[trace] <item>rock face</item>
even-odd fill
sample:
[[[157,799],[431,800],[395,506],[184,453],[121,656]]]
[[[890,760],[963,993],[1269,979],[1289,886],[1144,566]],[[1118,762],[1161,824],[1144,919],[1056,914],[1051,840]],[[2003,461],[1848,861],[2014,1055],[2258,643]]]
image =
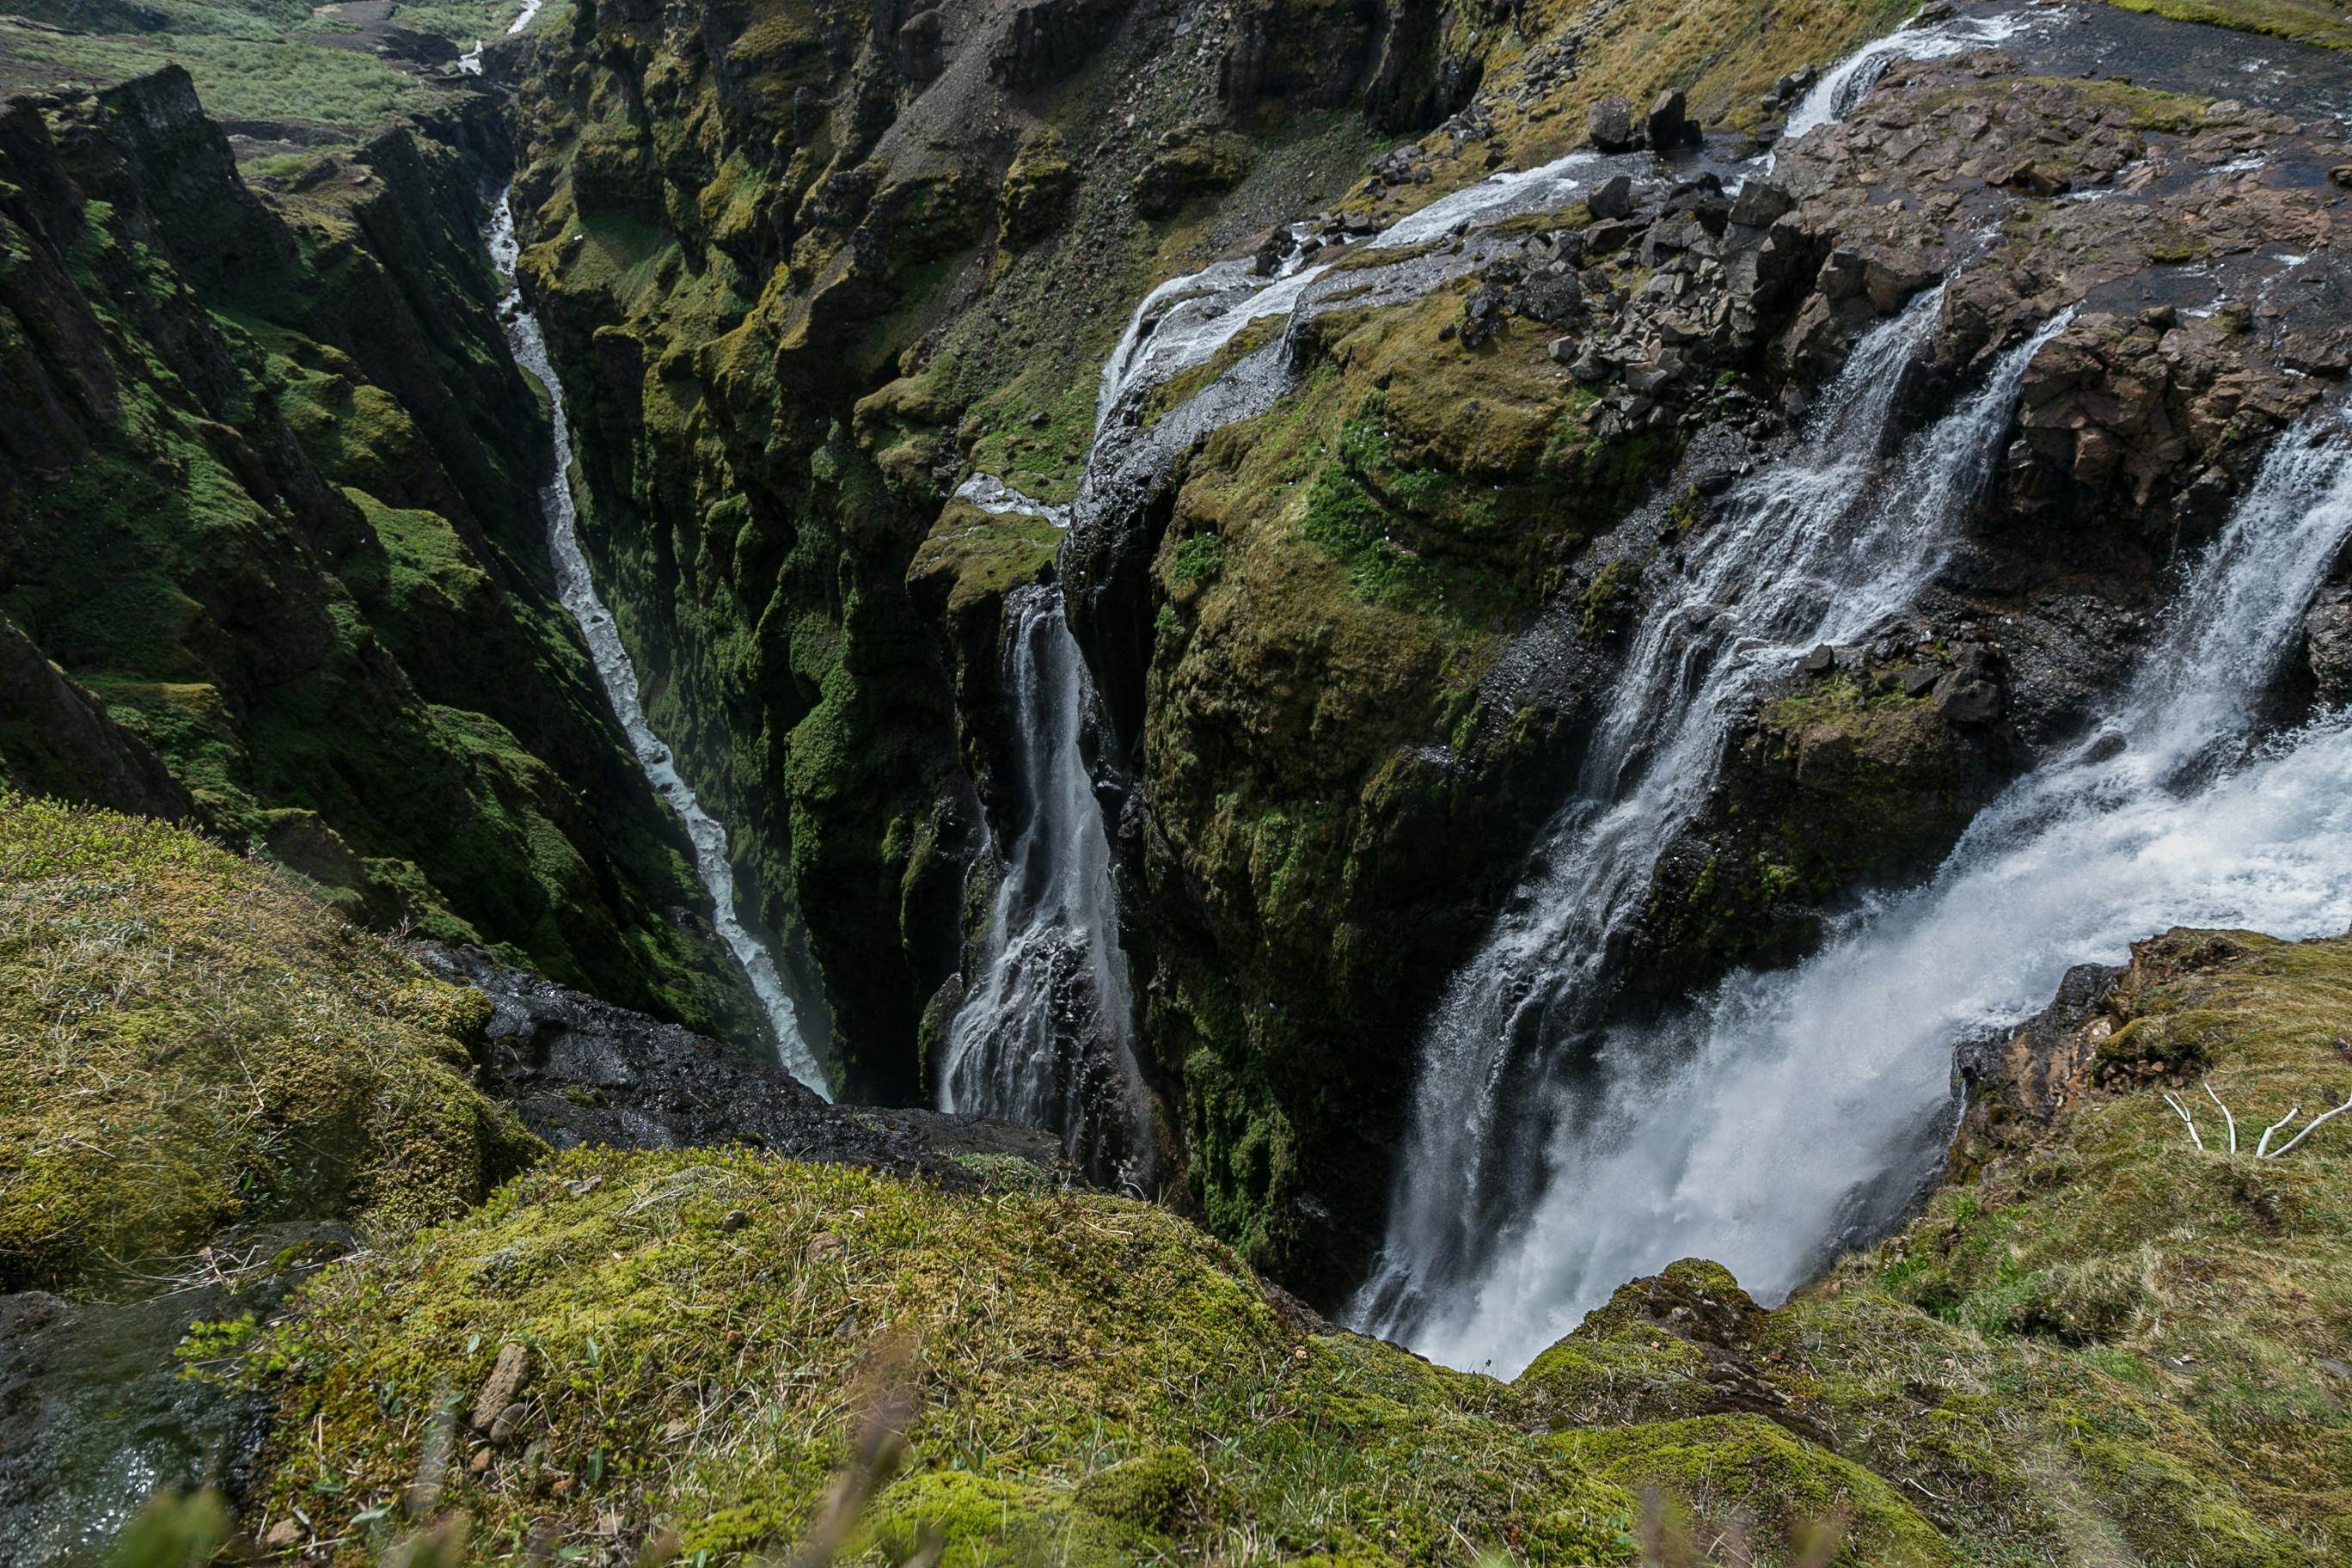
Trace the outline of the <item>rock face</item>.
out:
[[[29,793],[64,797],[132,814],[184,821],[196,816],[193,800],[144,742],[114,721],[96,698],[53,665],[4,616],[0,616],[0,698],[5,698],[5,719],[0,719],[0,769],[15,787]]]
[[[0,280],[0,600],[10,701],[0,752],[19,783],[173,816],[198,813],[213,833],[292,863],[362,918],[511,946],[556,975],[715,1027],[749,1010],[739,979],[707,938],[677,835],[625,753],[581,647],[543,583],[545,423],[504,347],[478,244],[477,173],[506,147],[494,105],[372,135],[285,178],[268,201],[247,184],[177,68],[92,95],[13,102],[0,117],[0,227],[10,258]]]

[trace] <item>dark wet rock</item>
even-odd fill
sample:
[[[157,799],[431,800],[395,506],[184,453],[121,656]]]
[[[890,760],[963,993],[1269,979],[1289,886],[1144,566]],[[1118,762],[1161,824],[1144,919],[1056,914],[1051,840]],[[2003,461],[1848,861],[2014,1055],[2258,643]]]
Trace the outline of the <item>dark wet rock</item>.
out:
[[[2000,688],[1990,680],[1953,677],[1942,683],[1934,699],[1937,710],[1957,724],[1988,724],[1999,717],[2003,708]]]
[[[2352,588],[2338,586],[2326,590],[2305,616],[2305,663],[2312,678],[2316,700],[2325,706],[2340,707],[2352,702]]]
[[[1869,888],[1896,885],[1929,870],[1946,856],[1975,814],[2012,777],[2022,759],[2015,736],[2005,721],[2007,659],[1994,646],[1925,623],[1901,627],[1865,647],[1817,647],[1798,662],[1781,693],[1767,702],[1725,756],[1713,798],[1660,859],[1633,971],[1635,986],[1684,994],[1735,963],[1775,962],[1804,952],[1816,937],[1822,915]]]
[[[2011,1142],[2016,1131],[2043,1128],[2088,1085],[2087,1076],[2099,1044],[2113,1028],[2104,1011],[2108,996],[2126,971],[2121,966],[2085,964],[2068,970],[2052,1004],[2014,1030],[1966,1042],[1958,1050],[1958,1068],[1968,1090],[1969,1107],[1953,1143],[1953,1178],[1964,1180],[1993,1147]]]
[[[481,990],[495,1008],[485,1032],[492,1088],[510,1100],[527,1127],[558,1149],[583,1145],[658,1149],[742,1143],[793,1158],[857,1165],[901,1174],[919,1173],[959,1188],[981,1184],[994,1158],[1027,1161],[1041,1179],[1060,1180],[1069,1174],[1056,1137],[1027,1128],[917,1110],[884,1110],[831,1105],[783,1073],[713,1040],[500,965],[478,950],[423,943],[415,949],[422,963],[442,978]]]
[[[996,82],[1017,91],[1032,91],[1051,85],[1078,69],[1109,30],[1116,26],[1125,7],[1123,0],[1023,0],[1013,10],[1002,40],[989,60],[989,73]]]
[[[1630,176],[1621,174],[1612,176],[1596,187],[1587,199],[1587,208],[1596,219],[1622,219],[1632,212],[1633,202],[1633,184]]]
[[[1683,145],[1686,132],[1697,129],[1687,121],[1686,94],[1680,89],[1671,89],[1661,92],[1653,104],[1644,121],[1644,130],[1648,146],[1662,153]]]
[[[1743,183],[1730,214],[1730,222],[1742,227],[1769,228],[1796,208],[1795,200],[1785,189],[1759,177],[1751,177]]]
[[[267,1409],[261,1396],[234,1384],[185,1375],[177,1351],[195,1323],[274,1318],[300,1280],[352,1247],[352,1234],[340,1224],[284,1224],[224,1236],[190,1262],[185,1277],[152,1300],[124,1303],[72,1301],[38,1291],[0,1296],[0,1562],[27,1564],[92,1559],[158,1488],[222,1485],[234,1495],[260,1443]]]

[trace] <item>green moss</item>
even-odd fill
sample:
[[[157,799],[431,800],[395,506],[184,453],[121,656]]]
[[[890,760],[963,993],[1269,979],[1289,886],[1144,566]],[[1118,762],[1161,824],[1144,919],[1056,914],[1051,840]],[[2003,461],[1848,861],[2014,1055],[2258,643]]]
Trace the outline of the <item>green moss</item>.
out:
[[[2352,21],[2338,0],[2104,0],[2121,8],[2162,16],[2175,20],[2209,25],[2337,49],[2352,48]]]
[[[468,1047],[488,1018],[480,995],[437,984],[380,941],[361,934],[279,877],[163,825],[10,797],[0,804],[0,1287],[107,1289],[161,1272],[227,1226],[292,1217],[352,1217],[386,1236],[455,1214],[541,1152],[511,1119],[470,1086]]]
[[[1601,643],[1621,632],[1633,605],[1638,574],[1630,563],[1622,557],[1611,560],[1587,584],[1579,599],[1579,633],[1590,643]]]
[[[422,1432],[385,1414],[483,1378],[502,1342],[528,1347],[527,1416],[516,1440],[456,1477],[447,1502],[472,1512],[485,1553],[542,1518],[563,1542],[588,1541],[600,1516],[617,1515],[633,1536],[664,1517],[714,1560],[785,1546],[807,1526],[863,1413],[886,1397],[911,1409],[899,1470],[858,1520],[854,1542],[899,1555],[936,1531],[950,1562],[997,1562],[1043,1552],[1092,1561],[1274,1547],[1286,1556],[1322,1549],[1375,1561],[1450,1561],[1461,1544],[1516,1545],[1536,1563],[1624,1561],[1632,1500],[1491,1415],[1496,1385],[1438,1372],[1389,1347],[1289,1325],[1223,1248],[1162,1209],[1080,1194],[955,1198],[913,1184],[737,1152],[647,1155],[575,1152],[509,1186],[467,1221],[321,1276],[308,1290],[309,1312],[250,1352],[283,1404],[257,1508],[352,1519],[407,1485]]]
[[[1178,541],[1171,549],[1165,577],[1171,590],[1179,592],[1204,587],[1214,583],[1223,569],[1223,548],[1221,541],[1214,534],[1202,534]]]
[[[1616,1432],[1578,1434],[1559,1439],[1562,1447],[1630,1489],[1661,1487],[1688,1500],[1700,1525],[1699,1539],[1716,1538],[1743,1518],[1766,1540],[1799,1543],[1822,1530],[1842,1537],[1837,1561],[1859,1566],[1952,1564],[1965,1561],[1908,1502],[1869,1469],[1799,1439],[1768,1420],[1751,1415],[1715,1415]]]

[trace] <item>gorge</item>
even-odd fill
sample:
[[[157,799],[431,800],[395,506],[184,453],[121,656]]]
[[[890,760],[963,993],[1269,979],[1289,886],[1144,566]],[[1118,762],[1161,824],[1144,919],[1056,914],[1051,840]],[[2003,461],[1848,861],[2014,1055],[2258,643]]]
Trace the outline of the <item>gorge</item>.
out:
[[[2332,0],[634,0],[38,5],[0,36],[0,1561],[1169,1560],[2290,1563],[2351,1553],[2352,1115],[2279,1144],[2352,1096],[2352,429],[2346,425],[2352,26]]]

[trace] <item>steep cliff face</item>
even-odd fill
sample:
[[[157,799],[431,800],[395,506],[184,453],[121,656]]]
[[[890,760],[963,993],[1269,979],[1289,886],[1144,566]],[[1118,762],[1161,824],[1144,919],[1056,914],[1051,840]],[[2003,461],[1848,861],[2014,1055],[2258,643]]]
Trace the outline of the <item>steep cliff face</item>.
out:
[[[1786,456],[1853,342],[1950,273],[1903,405],[1917,425],[2055,312],[2079,313],[2026,367],[2015,434],[1905,619],[1778,676],[1723,752],[1716,792],[1658,858],[1646,915],[1622,941],[1627,1006],[1670,1001],[1743,963],[1791,959],[1858,893],[1925,872],[2008,778],[2087,721],[2132,664],[2177,552],[2209,533],[2263,449],[2343,367],[2324,271],[2341,148],[2260,94],[2224,100],[2226,37],[2100,11],[1815,89],[1821,67],[1900,16],[1893,6],[1082,5],[583,8],[527,66],[526,276],[578,403],[593,547],[654,685],[656,720],[737,823],[763,906],[833,1009],[849,1090],[895,1100],[935,1093],[948,1022],[973,980],[990,888],[1021,816],[1002,639],[1003,593],[1053,576],[1095,677],[1087,759],[1113,828],[1143,1054],[1176,1190],[1254,1259],[1327,1296],[1360,1274],[1377,1235],[1421,1019],[1495,914],[1618,681],[1628,629],[1706,559],[1724,493]],[[1150,286],[1221,256],[1362,278],[1362,296],[1251,328],[1129,412],[1144,432],[1280,337],[1279,395],[1111,484],[1087,470],[1108,360]],[[1376,251],[1366,237],[1497,171],[1643,142],[1661,150],[1506,223]],[[1793,115],[1813,130],[1733,199],[1721,163],[1758,153]],[[975,473],[1024,493],[1025,510],[950,493]],[[2143,87],[2079,79],[2121,51],[2144,63]],[[1132,322],[1140,344],[1185,300],[1181,289]],[[1067,549],[1043,510],[1078,502]]]
[[[1530,126],[1525,144],[1463,121],[1438,141],[1467,173],[1545,156],[1591,94],[1675,69],[1740,30],[1727,8],[1658,52],[1587,18],[1593,64],[1526,75],[1561,18],[1487,8],[1145,5],[950,6],[907,16],[861,6],[587,7],[530,66],[525,275],[576,402],[593,544],[653,686],[655,718],[736,823],[770,922],[793,936],[831,1006],[850,1090],[904,1099],[926,1094],[986,901],[965,886],[1014,823],[997,642],[1001,593],[1049,570],[1055,537],[1033,518],[992,515],[947,494],[972,468],[1056,504],[1079,484],[1105,360],[1152,279],[1262,239],[1268,222],[1339,209],[1384,129],[1454,113],[1492,71]],[[1320,371],[1270,451],[1212,446],[1215,479],[1166,476],[1100,560],[1076,559],[1072,615],[1100,680],[1104,783],[1137,804],[1122,838],[1150,1054],[1190,1192],[1271,1260],[1287,1255],[1311,1167],[1367,1221],[1408,1047],[1393,1026],[1424,1004],[1537,820],[1562,758],[1558,699],[1524,716],[1476,695],[1505,630],[1544,601],[1583,542],[1618,521],[1672,454],[1671,440],[1549,436],[1586,398],[1535,346],[1495,395],[1517,400],[1492,428],[1449,429],[1446,411],[1472,377],[1384,387],[1461,308],[1454,298],[1323,333]],[[1260,531],[1346,423],[1370,445],[1318,491],[1334,513],[1322,543],[1213,554],[1212,511]],[[1378,585],[1348,555],[1397,480],[1415,485],[1429,536],[1450,553],[1444,584],[1413,567]],[[1860,5],[1790,28],[1741,68],[1764,82],[1873,25]],[[1151,567],[1162,536],[1202,535],[1165,587]],[[1280,617],[1190,627],[1219,605],[1274,603]],[[1310,685],[1332,705],[1306,743],[1289,728]],[[1446,189],[1444,162],[1360,197]],[[1708,100],[1720,112],[1748,77],[1726,75]],[[1472,763],[1435,769],[1428,749],[1459,745]],[[1286,582],[1279,600],[1255,592],[1257,572]]]
[[[20,784],[134,806],[155,799],[152,753],[212,831],[291,865],[365,918],[492,943],[562,978],[707,1024],[736,1016],[735,985],[713,959],[671,826],[621,750],[575,635],[551,600],[537,501],[546,425],[498,334],[490,279],[472,228],[483,162],[504,156],[494,106],[438,124],[439,140],[397,128],[290,172],[263,196],[241,179],[221,134],[176,68],[90,96],[15,100],[0,131],[6,171],[0,352],[5,360],[0,602],[26,642],[10,678],[46,690],[57,725],[12,717],[4,753]],[[97,702],[96,719],[72,718],[77,688]]]

